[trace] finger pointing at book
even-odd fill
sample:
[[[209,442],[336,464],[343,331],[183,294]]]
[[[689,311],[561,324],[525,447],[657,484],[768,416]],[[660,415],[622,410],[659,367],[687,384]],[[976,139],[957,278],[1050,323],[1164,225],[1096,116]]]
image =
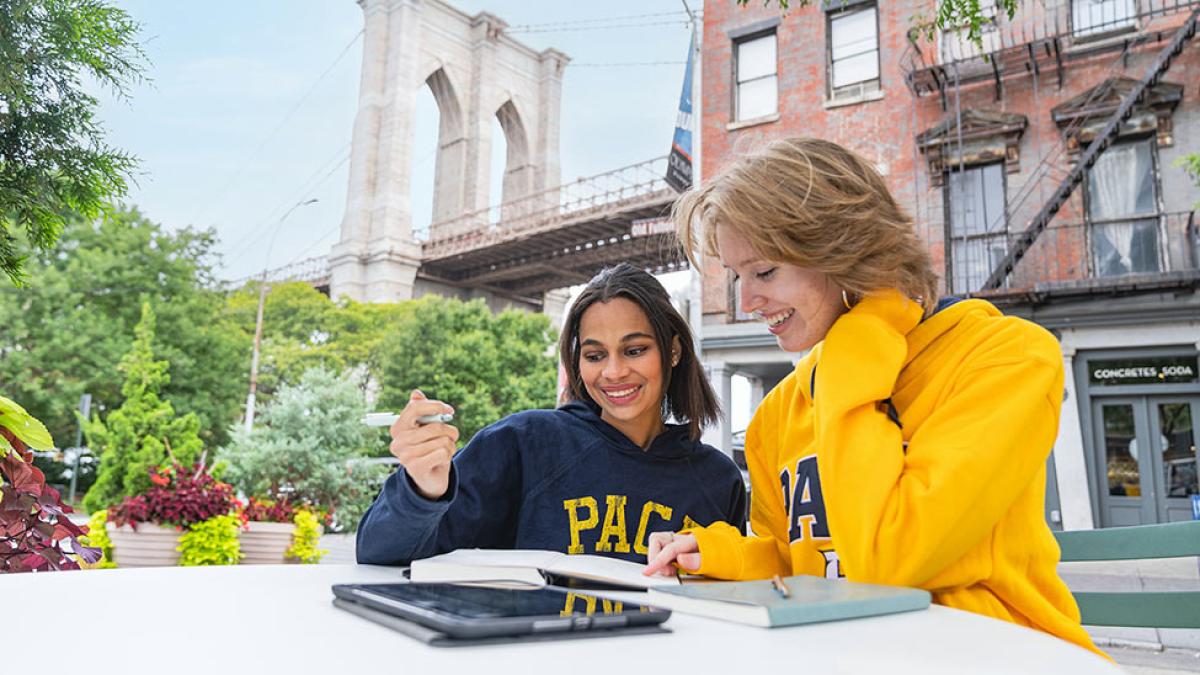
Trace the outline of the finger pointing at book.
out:
[[[648,543],[648,564],[642,573],[648,576],[653,575],[672,576],[676,573],[671,564],[685,570],[700,569],[701,556],[696,538],[689,534],[678,534],[667,532],[657,532],[649,534]]]
[[[390,451],[400,462],[419,493],[427,499],[439,499],[446,491],[449,484],[450,461],[454,454],[459,433],[457,428],[445,423],[419,424],[418,417],[453,412],[453,408],[443,402],[428,399],[418,390],[413,390],[408,403],[390,428],[391,439]]]

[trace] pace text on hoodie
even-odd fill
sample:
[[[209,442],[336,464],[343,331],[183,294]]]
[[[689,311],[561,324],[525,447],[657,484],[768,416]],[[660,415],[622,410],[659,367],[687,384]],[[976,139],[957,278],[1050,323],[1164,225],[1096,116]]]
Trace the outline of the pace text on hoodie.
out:
[[[754,493],[751,509],[752,538],[721,524],[693,530],[700,546],[702,574],[729,579],[756,579],[778,574],[805,574],[923,588],[931,592],[936,603],[1031,626],[1098,652],[1081,626],[1076,602],[1055,570],[1061,553],[1044,519],[1045,466],[1056,436],[1063,397],[1063,357],[1054,336],[1029,321],[1004,316],[986,301],[974,299],[954,303],[922,321],[922,307],[895,291],[867,297],[835,322],[827,335],[763,401],[747,430],[746,455]]]
[[[714,448],[689,438],[686,425],[670,425],[644,450],[602,419],[596,406],[575,401],[555,410],[535,410],[516,413],[478,432],[453,459],[448,490],[440,500],[428,500],[419,495],[402,468],[388,478],[379,496],[362,518],[357,535],[358,563],[400,564],[461,548],[538,549],[602,555],[639,562],[646,561],[648,533],[722,522],[742,531],[747,503],[744,482],[733,461]]]

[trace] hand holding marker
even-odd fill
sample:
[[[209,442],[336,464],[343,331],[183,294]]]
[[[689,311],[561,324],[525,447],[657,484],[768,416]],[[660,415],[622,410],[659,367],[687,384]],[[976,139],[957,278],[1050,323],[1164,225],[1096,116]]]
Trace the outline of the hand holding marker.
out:
[[[389,450],[399,461],[417,493],[426,499],[435,500],[443,496],[448,488],[451,464],[459,434],[458,429],[448,424],[453,418],[453,408],[442,402],[428,399],[418,390],[413,390],[408,403],[399,414],[385,413],[370,413],[363,418],[363,423],[372,426],[390,426],[391,443]]]

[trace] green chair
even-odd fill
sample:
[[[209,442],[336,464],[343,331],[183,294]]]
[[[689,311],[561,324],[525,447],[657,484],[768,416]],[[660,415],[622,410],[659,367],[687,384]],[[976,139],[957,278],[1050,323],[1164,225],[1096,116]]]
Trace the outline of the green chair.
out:
[[[1200,555],[1200,521],[1186,521],[1172,523],[1078,531],[1054,532],[1062,552],[1062,562],[1130,560],[1195,556]],[[1168,592],[1074,592],[1085,625],[1168,628],[1200,628],[1200,591],[1176,591]]]

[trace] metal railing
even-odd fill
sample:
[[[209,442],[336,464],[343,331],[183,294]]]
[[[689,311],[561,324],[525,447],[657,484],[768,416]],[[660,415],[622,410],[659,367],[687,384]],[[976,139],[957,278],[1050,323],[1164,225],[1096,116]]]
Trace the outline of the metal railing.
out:
[[[423,258],[436,258],[554,229],[569,220],[621,209],[637,203],[672,196],[674,192],[665,181],[668,157],[662,156],[594,176],[583,178],[513,200],[431,224],[429,240],[423,244]]]
[[[1155,286],[1200,276],[1200,228],[1194,210],[1102,221],[1056,223],[1047,228],[1021,259],[1010,275],[1006,288],[986,292],[981,286],[996,263],[997,253],[1010,249],[1022,235],[1018,232],[971,238],[977,245],[973,247],[962,246],[962,240],[947,241],[946,257],[950,262],[950,277],[947,281],[948,293],[959,295],[979,292],[1004,294],[1070,288],[1104,291],[1130,286]],[[1105,229],[1125,225],[1131,228],[1123,251],[1117,250]]]
[[[964,30],[939,30],[929,22],[910,29],[907,48],[901,58],[901,68],[914,94],[923,95],[950,86],[966,84],[991,79],[998,83],[1009,75],[1034,73],[1047,66],[1056,67],[1061,80],[1063,59],[1087,54],[1099,49],[1126,49],[1159,33],[1173,29],[1172,16],[1188,12],[1200,6],[1200,0],[1112,0],[1096,3],[1085,0],[1048,0],[1044,3],[1023,2],[1011,21],[1001,14],[985,25],[978,45],[968,40]]]
[[[317,256],[301,260],[267,271],[265,276],[267,283],[279,283],[292,281],[309,283],[315,286],[323,285],[329,283],[330,273],[327,256]],[[229,288],[239,288],[250,282],[263,279],[263,274],[256,274],[229,282]]]

